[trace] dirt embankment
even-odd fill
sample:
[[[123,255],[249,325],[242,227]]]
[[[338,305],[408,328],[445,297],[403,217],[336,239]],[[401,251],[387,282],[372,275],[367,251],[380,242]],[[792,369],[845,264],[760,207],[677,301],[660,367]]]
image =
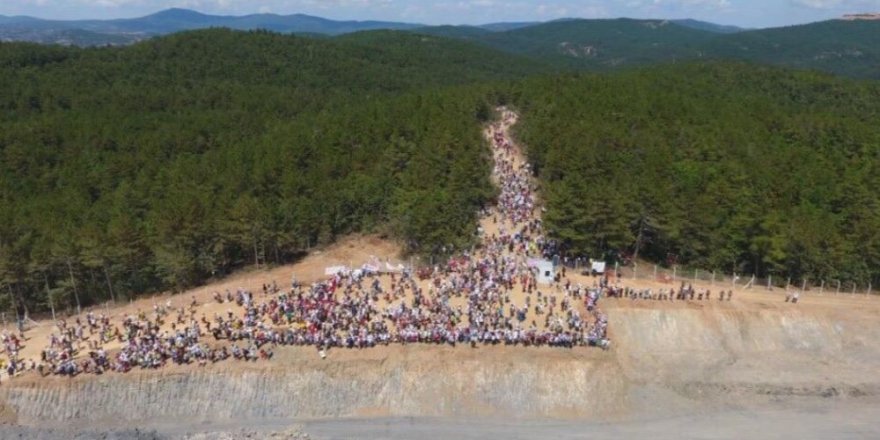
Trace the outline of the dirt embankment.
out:
[[[0,400],[10,420],[30,426],[76,423],[86,426],[165,420],[207,421],[285,418],[429,416],[489,416],[551,418],[623,419],[634,415],[683,413],[708,409],[741,409],[807,400],[880,397],[880,378],[875,373],[880,361],[880,315],[875,308],[763,308],[743,305],[633,304],[627,300],[608,300],[607,308],[613,325],[614,347],[609,351],[587,348],[566,348],[394,346],[369,350],[334,350],[329,358],[322,361],[311,348],[281,348],[272,363],[225,365],[171,372],[10,382],[0,389]]]
[[[766,405],[831,398],[880,397],[880,378],[872,373],[880,364],[880,316],[876,309],[771,307],[766,309],[749,303],[734,307],[652,309],[648,308],[617,308],[611,312],[617,347],[617,361],[623,370],[632,391],[628,408],[635,413],[648,412],[666,413],[674,409],[688,411],[694,408],[745,409]]]
[[[573,416],[582,415],[585,395],[599,406],[593,413],[608,413],[623,410],[616,398],[626,394],[625,382],[613,366],[613,356],[594,351],[555,351],[551,349],[481,349],[413,346],[383,348],[362,352],[335,352],[331,359],[321,360],[312,349],[282,349],[273,365],[258,364],[250,368],[227,369],[223,366],[169,374],[113,375],[97,378],[67,379],[35,381],[27,385],[17,383],[0,390],[0,398],[16,411],[18,424],[33,425],[60,422],[95,422],[108,425],[120,420],[223,420],[227,419],[401,416],[494,415]]]

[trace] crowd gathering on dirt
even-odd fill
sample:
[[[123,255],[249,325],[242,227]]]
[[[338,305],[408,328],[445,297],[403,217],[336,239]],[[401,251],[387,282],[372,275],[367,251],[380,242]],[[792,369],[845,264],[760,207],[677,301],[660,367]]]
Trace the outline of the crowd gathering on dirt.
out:
[[[341,270],[320,283],[304,284],[293,278],[288,286],[266,285],[256,293],[242,289],[214,294],[213,302],[229,306],[225,313],[201,314],[195,297],[186,307],[154,304],[152,312],[140,311],[114,323],[108,315],[90,312],[83,318],[60,322],[37,360],[18,357],[25,336],[6,333],[1,336],[6,355],[3,367],[9,375],[32,369],[42,375],[72,375],[160,368],[169,364],[206,364],[227,360],[254,361],[273,358],[273,348],[280,345],[315,346],[322,358],[330,348],[363,348],[392,344],[494,345],[571,347],[582,346],[609,347],[607,317],[598,306],[602,297],[664,300],[713,298],[710,291],[696,291],[690,286],[653,292],[612,286],[604,276],[588,287],[557,277],[552,285],[540,284],[533,258],[550,257],[555,251],[553,242],[545,239],[528,163],[520,162],[505,130],[516,121],[512,113],[504,112],[502,121],[490,127],[495,166],[492,175],[500,190],[496,206],[482,212],[484,229],[479,230],[482,246],[457,254],[441,264],[414,272],[409,268],[381,274],[368,270]],[[733,292],[720,292],[717,300],[730,300]]]

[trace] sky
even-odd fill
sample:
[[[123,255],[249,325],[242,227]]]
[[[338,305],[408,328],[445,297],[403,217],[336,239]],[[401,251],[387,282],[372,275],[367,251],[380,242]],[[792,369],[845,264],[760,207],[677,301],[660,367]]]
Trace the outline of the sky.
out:
[[[139,17],[172,7],[187,8],[210,14],[241,15],[260,12],[283,14],[303,13],[334,19],[378,20],[413,22],[425,24],[480,24],[505,21],[545,21],[564,17],[591,18],[691,18],[718,23],[754,28],[770,27],[806,23],[838,17],[846,13],[863,12],[880,12],[880,0],[439,0],[435,1],[425,0],[0,0],[0,15],[26,15],[51,19],[99,19]]]

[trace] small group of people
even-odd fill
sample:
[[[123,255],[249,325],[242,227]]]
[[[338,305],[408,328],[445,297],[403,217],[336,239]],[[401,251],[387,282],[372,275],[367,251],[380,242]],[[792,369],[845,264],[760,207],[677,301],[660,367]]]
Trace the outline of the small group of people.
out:
[[[683,301],[687,300],[692,301],[711,301],[714,295],[710,289],[695,289],[691,284],[682,282],[681,286],[677,289],[673,287],[655,290],[650,288],[644,289],[636,289],[627,287],[621,288],[620,287],[609,290],[608,296],[612,297],[635,300],[675,301],[676,300]],[[733,294],[732,290],[725,291],[721,290],[715,297],[720,301],[731,301]]]

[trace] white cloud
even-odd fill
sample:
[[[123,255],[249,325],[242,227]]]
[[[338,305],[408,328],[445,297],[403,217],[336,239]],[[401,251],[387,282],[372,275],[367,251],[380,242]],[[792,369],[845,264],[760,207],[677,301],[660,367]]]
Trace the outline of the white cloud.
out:
[[[623,3],[627,8],[638,9],[660,10],[667,9],[702,10],[712,10],[725,9],[731,7],[731,0],[616,0],[620,3]]]
[[[800,6],[817,9],[830,9],[835,8],[839,6],[843,3],[841,0],[793,0],[793,4]]]
[[[790,0],[791,4],[797,7],[818,10],[831,10],[853,12],[873,12],[880,11],[880,0]]]

